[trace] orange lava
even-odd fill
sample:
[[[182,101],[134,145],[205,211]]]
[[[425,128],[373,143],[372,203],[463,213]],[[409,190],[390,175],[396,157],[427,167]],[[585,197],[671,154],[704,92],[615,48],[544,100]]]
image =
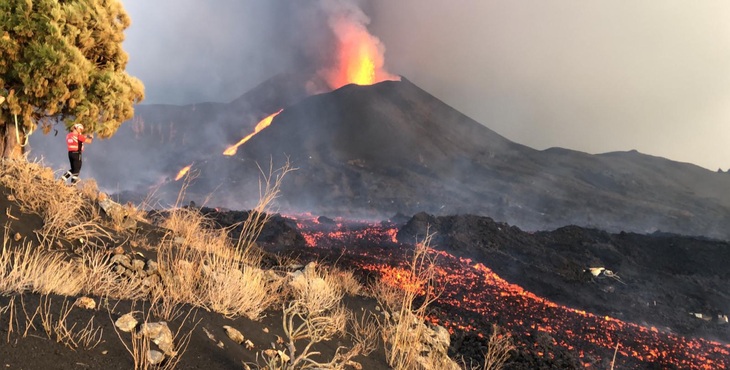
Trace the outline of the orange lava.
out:
[[[400,78],[387,72],[384,67],[384,47],[378,38],[370,34],[365,25],[343,17],[329,20],[337,39],[337,56],[336,65],[331,68],[319,71],[332,89],[336,89],[347,84],[368,85],[387,80],[400,80]]]
[[[271,124],[274,118],[281,113],[284,109],[280,109],[280,110],[266,117],[259,122],[254,128],[254,132],[244,137],[240,141],[233,145],[227,148],[223,153],[223,155],[232,156],[236,154],[238,148],[245,143],[255,135]]]
[[[189,165],[185,167],[180,170],[175,178],[175,181],[177,181],[184,177],[189,171],[191,169],[192,165],[191,163],[190,165]]]
[[[586,368],[601,368],[605,356],[610,360],[617,346],[616,368],[643,368],[648,364],[685,369],[730,369],[730,345],[699,338],[690,338],[657,329],[623,321],[607,316],[598,316],[585,311],[563,306],[534,294],[515,284],[507,282],[485,265],[441,251],[432,250],[440,280],[445,286],[445,290],[435,304],[442,308],[442,312],[461,312],[459,315],[431,317],[431,321],[445,327],[451,332],[470,332],[483,338],[483,333],[488,332],[488,323],[501,323],[523,347],[534,346],[536,355],[551,358],[552,354],[539,347],[533,335],[542,332],[547,333],[555,345],[573,352]],[[411,291],[417,291],[421,288],[413,285],[406,259],[408,245],[398,244],[395,227],[382,224],[365,224],[341,223],[328,229],[312,222],[298,221],[299,226],[309,246],[319,248],[342,248],[341,257],[346,257],[355,268],[378,274],[384,281]]]

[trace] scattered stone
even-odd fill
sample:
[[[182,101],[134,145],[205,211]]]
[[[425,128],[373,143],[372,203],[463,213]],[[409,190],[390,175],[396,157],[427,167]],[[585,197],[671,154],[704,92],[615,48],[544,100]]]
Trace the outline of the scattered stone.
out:
[[[95,300],[89,297],[80,297],[75,301],[74,305],[81,308],[86,309],[92,310],[96,308],[96,305]]]
[[[131,270],[135,271],[136,272],[143,272],[143,271],[145,267],[145,262],[141,260],[137,259],[133,259],[131,263]]]
[[[265,333],[269,333],[269,329],[266,327],[265,327],[261,330]]]
[[[173,336],[171,331],[167,325],[167,323],[162,321],[163,322],[151,323],[143,323],[140,328],[140,333],[148,337],[168,356],[173,357],[177,354],[174,350],[173,340]]]
[[[145,271],[148,275],[156,274],[158,271],[158,264],[156,261],[152,260],[147,260],[146,264]]]
[[[22,235],[18,232],[16,232],[14,236],[14,241],[18,242],[19,241],[22,239]]]
[[[215,337],[207,328],[203,327],[202,328],[202,329],[206,335],[211,341],[215,342],[217,341]]]
[[[129,313],[122,316],[115,321],[115,325],[121,330],[125,332],[130,332],[137,326],[138,322],[134,317],[132,313]]]
[[[223,327],[226,332],[226,333],[230,339],[239,344],[243,343],[244,341],[244,337],[242,333],[236,329],[230,326],[227,325],[223,326]]]
[[[100,353],[103,355],[104,355],[108,354],[108,350],[104,350]]]
[[[254,348],[254,343],[250,340],[245,340],[244,344],[246,349],[251,350],[255,349]]]
[[[164,354],[156,350],[148,350],[147,353],[147,357],[148,363],[152,365],[156,365],[160,363],[164,360],[165,356]]]
[[[127,269],[131,269],[132,267],[131,260],[129,256],[122,254],[117,254],[112,257],[110,263],[120,265]]]

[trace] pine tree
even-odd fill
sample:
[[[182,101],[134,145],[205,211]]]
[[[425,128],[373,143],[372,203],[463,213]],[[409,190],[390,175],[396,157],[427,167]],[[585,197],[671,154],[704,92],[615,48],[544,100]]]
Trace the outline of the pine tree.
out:
[[[112,136],[124,121],[133,117],[133,105],[144,98],[144,87],[139,80],[128,75],[125,70],[128,58],[122,47],[124,31],[131,23],[119,0],[1,0],[0,5],[0,101],[0,142],[0,154],[5,158],[22,156],[27,137],[40,126],[46,134],[54,124],[61,122],[68,128],[77,123],[82,123],[88,132],[94,132],[104,139]]]

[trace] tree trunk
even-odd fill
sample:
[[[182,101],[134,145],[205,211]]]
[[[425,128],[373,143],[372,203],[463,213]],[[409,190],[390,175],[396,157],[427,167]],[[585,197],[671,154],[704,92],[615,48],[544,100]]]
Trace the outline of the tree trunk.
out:
[[[20,144],[26,142],[26,135],[22,128],[17,126],[15,122],[11,121],[0,126],[0,151],[2,154],[2,158],[22,158],[24,153],[24,147]]]

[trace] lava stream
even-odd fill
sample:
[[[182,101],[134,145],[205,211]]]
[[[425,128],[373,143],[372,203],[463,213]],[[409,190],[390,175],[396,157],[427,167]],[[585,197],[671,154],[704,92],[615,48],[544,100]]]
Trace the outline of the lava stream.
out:
[[[626,322],[607,316],[601,316],[561,305],[536,295],[504,280],[485,265],[441,251],[431,250],[436,259],[441,282],[445,284],[445,290],[435,304],[450,314],[430,317],[431,321],[447,328],[451,333],[468,332],[481,337],[491,323],[498,322],[509,330],[522,346],[537,346],[536,333],[546,333],[555,345],[575,353],[586,368],[597,368],[604,357],[612,355],[618,344],[616,368],[642,368],[649,364],[686,369],[730,369],[730,346],[710,340],[684,337],[656,329]],[[408,281],[401,278],[410,272],[406,255],[409,246],[398,243],[395,237],[398,229],[388,224],[347,223],[333,223],[328,225],[300,219],[297,223],[311,249],[341,249],[341,253],[353,266],[365,271],[378,274],[384,281],[403,287]],[[551,354],[537,351],[540,356],[551,356]]]

